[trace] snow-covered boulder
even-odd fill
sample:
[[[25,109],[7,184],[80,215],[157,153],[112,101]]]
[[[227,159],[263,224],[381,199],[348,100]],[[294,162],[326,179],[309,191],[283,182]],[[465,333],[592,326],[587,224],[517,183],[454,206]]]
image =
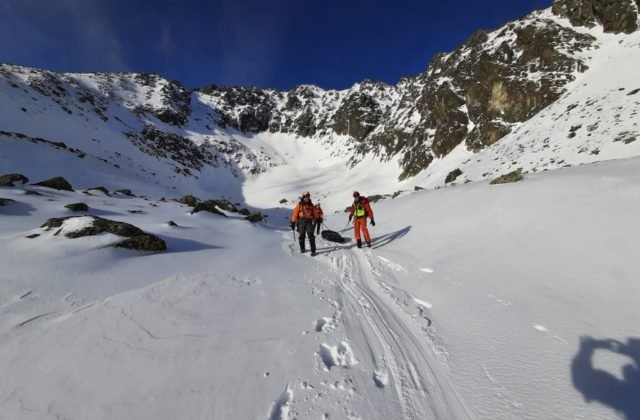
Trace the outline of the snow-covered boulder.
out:
[[[20,184],[25,184],[29,182],[28,178],[22,174],[12,173],[13,174],[8,174],[0,176],[0,186],[11,187],[15,186],[16,181],[22,183]]]
[[[167,249],[165,241],[154,235],[145,232],[133,225],[123,222],[115,221],[95,216],[86,216],[82,217],[72,216],[74,217],[56,218],[49,219],[40,227],[49,230],[59,228],[54,234],[54,236],[62,234],[67,238],[72,239],[103,234],[107,233],[126,238],[115,242],[110,246],[145,251],[162,251]]]

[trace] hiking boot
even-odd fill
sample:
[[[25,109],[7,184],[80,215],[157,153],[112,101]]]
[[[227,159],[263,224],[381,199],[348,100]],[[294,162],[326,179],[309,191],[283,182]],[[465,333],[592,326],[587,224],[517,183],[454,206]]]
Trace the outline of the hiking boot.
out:
[[[370,241],[367,241],[367,247],[371,248],[372,246]]]
[[[313,257],[314,257],[318,254],[314,251],[312,251],[310,255]]]
[[[357,240],[357,248],[361,248],[362,246],[362,240]]]
[[[301,253],[305,253],[306,251],[306,249],[302,248],[300,250]]]

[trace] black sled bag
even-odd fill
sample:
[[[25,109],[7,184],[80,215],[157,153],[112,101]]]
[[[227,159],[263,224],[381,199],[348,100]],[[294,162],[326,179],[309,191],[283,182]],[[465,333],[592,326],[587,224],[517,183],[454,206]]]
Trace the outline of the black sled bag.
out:
[[[328,230],[323,230],[321,233],[322,238],[328,241],[339,243],[343,243],[346,242],[345,238],[344,238],[338,233],[334,231]]]

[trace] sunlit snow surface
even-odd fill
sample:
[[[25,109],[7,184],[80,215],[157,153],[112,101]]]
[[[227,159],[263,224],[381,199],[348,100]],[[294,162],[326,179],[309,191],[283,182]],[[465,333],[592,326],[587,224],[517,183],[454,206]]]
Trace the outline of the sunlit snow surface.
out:
[[[638,418],[638,370],[640,366],[640,221],[640,135],[635,142],[614,141],[623,132],[626,140],[639,130],[636,65],[640,61],[639,34],[625,37],[595,33],[603,47],[591,53],[589,68],[561,99],[492,147],[473,155],[462,146],[418,176],[401,184],[396,160],[382,163],[370,156],[350,170],[346,139],[303,139],[281,134],[244,135],[219,129],[215,141],[237,142],[247,154],[237,165],[237,178],[225,167],[205,169],[198,179],[178,176],[160,159],[146,155],[100,124],[65,116],[54,107],[35,118],[13,108],[0,114],[3,130],[64,140],[90,154],[80,159],[67,151],[8,137],[0,138],[0,174],[20,171],[35,181],[63,174],[78,192],[63,192],[32,186],[0,188],[0,198],[12,199],[0,210],[0,419],[145,419],[207,418],[224,419],[313,419],[480,418],[485,419]],[[84,201],[91,215],[128,222],[167,241],[167,252],[144,253],[108,247],[119,238],[111,234],[67,240],[63,233],[86,226],[87,218],[68,220],[60,234],[38,228],[47,218],[77,215],[63,206]],[[301,255],[287,221],[294,201],[306,189],[325,206],[326,225],[350,239],[343,246],[319,240],[317,258]],[[373,204],[377,225],[371,228],[373,249],[355,249],[344,208],[350,204],[353,189],[367,195],[406,192]],[[225,196],[268,214],[267,220],[254,226],[237,215],[190,214],[190,208],[172,200],[189,192],[206,199]],[[487,179],[520,167],[529,172],[520,183],[490,186]],[[138,197],[81,192],[100,185],[131,189]],[[413,192],[413,186],[442,187],[447,174],[457,167],[464,171],[456,186]],[[270,162],[265,172],[254,176],[245,171],[256,158]],[[19,92],[3,90],[2,103],[26,100]],[[214,141],[196,132],[192,138]],[[43,196],[23,194],[29,188]],[[119,169],[99,159],[120,163]]]

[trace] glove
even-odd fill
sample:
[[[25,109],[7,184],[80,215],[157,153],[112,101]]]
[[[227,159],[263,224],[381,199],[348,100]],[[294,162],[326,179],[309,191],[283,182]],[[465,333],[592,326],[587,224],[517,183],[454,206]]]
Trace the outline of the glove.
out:
[[[375,220],[372,219],[371,221],[371,225],[374,226],[376,225]]]
[[[348,218],[349,223],[350,223],[353,217],[354,216],[349,216],[349,220]]]
[[[293,222],[291,222],[290,226],[292,231],[293,230],[295,229],[295,223]]]

